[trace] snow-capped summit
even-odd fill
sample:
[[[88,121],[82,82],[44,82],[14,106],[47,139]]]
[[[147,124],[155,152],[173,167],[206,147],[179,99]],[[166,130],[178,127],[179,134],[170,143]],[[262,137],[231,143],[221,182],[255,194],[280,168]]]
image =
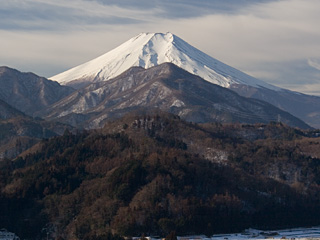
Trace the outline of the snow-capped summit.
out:
[[[254,87],[263,87],[275,90],[281,89],[254,78],[215,59],[202,52],[175,35],[169,32],[167,33],[142,33],[132,38],[118,47],[95,59],[66,71],[50,78],[64,85],[70,85],[76,87],[82,86],[92,82],[105,81],[115,77],[134,66],[139,66],[146,69],[166,62],[170,62],[191,73],[199,76],[212,83],[228,88],[233,84],[242,84]]]

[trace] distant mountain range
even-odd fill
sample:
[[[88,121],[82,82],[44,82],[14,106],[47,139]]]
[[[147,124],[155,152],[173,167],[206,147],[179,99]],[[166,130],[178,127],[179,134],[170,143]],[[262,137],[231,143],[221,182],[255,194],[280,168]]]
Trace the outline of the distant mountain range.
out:
[[[260,99],[260,100],[265,101],[277,107],[286,111],[303,120],[311,126],[315,128],[320,128],[320,97],[316,96],[313,96],[287,90],[275,91],[270,89],[264,88],[257,88],[246,85],[231,85],[230,89],[245,97]]]
[[[80,88],[91,83],[110,80],[134,66],[139,66],[145,68],[149,68],[166,62],[170,62],[191,73],[197,75],[210,82],[231,89],[244,96],[259,99],[270,103],[284,110],[301,119],[313,127],[320,128],[320,97],[306,95],[280,88],[266,83],[250,76],[217,60],[195,48],[180,38],[171,33],[141,33],[109,52],[95,59],[52,77],[50,78],[57,81],[62,84]]]

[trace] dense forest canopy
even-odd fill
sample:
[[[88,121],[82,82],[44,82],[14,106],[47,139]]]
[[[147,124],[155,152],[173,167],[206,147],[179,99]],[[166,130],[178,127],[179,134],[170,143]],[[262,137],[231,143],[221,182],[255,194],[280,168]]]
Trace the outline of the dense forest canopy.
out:
[[[67,131],[61,136],[43,140],[30,151],[13,160],[0,161],[0,225],[24,238],[45,237],[64,239],[109,239],[121,236],[139,236],[143,234],[165,236],[173,232],[180,235],[195,234],[208,234],[240,231],[249,227],[267,229],[300,226],[308,226],[320,224],[320,149],[316,131],[303,131],[285,126],[280,123],[260,124],[253,125],[212,123],[208,124],[195,124],[182,121],[178,116],[161,113],[146,115],[129,115],[108,124],[102,129],[78,132]]]

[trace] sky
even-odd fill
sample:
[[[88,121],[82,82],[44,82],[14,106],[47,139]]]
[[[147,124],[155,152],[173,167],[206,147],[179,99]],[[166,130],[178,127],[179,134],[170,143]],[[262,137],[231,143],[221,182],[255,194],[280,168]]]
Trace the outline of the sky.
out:
[[[8,66],[26,72],[33,72],[41,76],[50,77],[106,53],[129,39],[142,32],[171,32],[200,50],[217,59],[248,74],[274,85],[296,91],[314,95],[320,95],[320,0],[159,0],[15,0],[0,0],[0,66]]]

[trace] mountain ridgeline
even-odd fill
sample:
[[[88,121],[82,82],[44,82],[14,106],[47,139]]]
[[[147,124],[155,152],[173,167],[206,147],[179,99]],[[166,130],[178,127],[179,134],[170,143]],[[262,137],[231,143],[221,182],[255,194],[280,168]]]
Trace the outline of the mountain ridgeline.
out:
[[[108,120],[119,117],[128,112],[138,109],[142,109],[151,110],[156,108],[168,112],[176,114],[187,121],[198,122],[215,122],[266,123],[280,120],[289,125],[301,128],[310,128],[307,124],[292,115],[277,108],[272,105],[262,101],[242,97],[230,90],[208,82],[199,77],[184,70],[171,63],[164,63],[157,66],[146,69],[139,67],[135,67],[131,68],[116,78],[103,82],[94,83],[77,91],[41,112],[37,113],[40,116],[47,119],[57,119],[62,122],[76,126],[82,126],[88,128],[93,128],[102,127]]]
[[[56,82],[45,79],[47,78],[40,77],[32,73],[22,73],[17,70],[6,67],[0,67],[0,161],[5,158],[13,158],[34,145],[42,139],[60,135],[68,128],[72,130],[72,127],[60,123],[47,121],[37,118],[31,117],[33,113],[47,107],[72,93],[74,91],[71,87],[62,86]]]
[[[165,236],[174,230],[178,235],[197,234],[208,234],[240,231],[249,227],[263,229],[318,225],[320,209],[320,156],[319,147],[320,141],[315,131],[302,131],[288,127],[280,123],[248,125],[238,124],[196,124],[185,122],[175,115],[160,112],[152,114],[132,114],[107,124],[103,129],[73,133],[67,131],[61,136],[39,142],[32,150],[13,161],[3,161],[0,165],[0,202],[3,207],[0,216],[0,225],[24,238],[58,236],[62,239],[104,239],[105,233],[110,232],[124,236],[139,236],[144,233],[154,235]]]
[[[110,120],[118,118],[129,112],[138,110],[149,111],[156,109],[176,114],[188,121],[201,122],[260,123],[268,123],[272,121],[280,121],[288,125],[304,129],[310,127],[302,121],[291,115],[267,103],[253,99],[241,97],[230,90],[208,82],[182,69],[171,63],[165,63],[146,69],[139,67],[133,67],[114,79],[93,83],[84,88],[77,90],[64,86],[31,73],[24,73],[5,67],[0,68],[0,80],[1,84],[0,97],[1,118],[0,123],[0,159],[15,157],[35,144],[42,138],[51,137],[58,134],[62,134],[65,129],[80,128],[90,129],[100,127]]]
[[[38,111],[54,103],[67,96],[74,91],[71,87],[62,86],[56,82],[47,79],[36,75],[32,73],[23,73],[17,70],[11,68],[5,67],[0,67],[0,99],[8,104],[14,108],[28,115],[32,116],[34,112]]]

